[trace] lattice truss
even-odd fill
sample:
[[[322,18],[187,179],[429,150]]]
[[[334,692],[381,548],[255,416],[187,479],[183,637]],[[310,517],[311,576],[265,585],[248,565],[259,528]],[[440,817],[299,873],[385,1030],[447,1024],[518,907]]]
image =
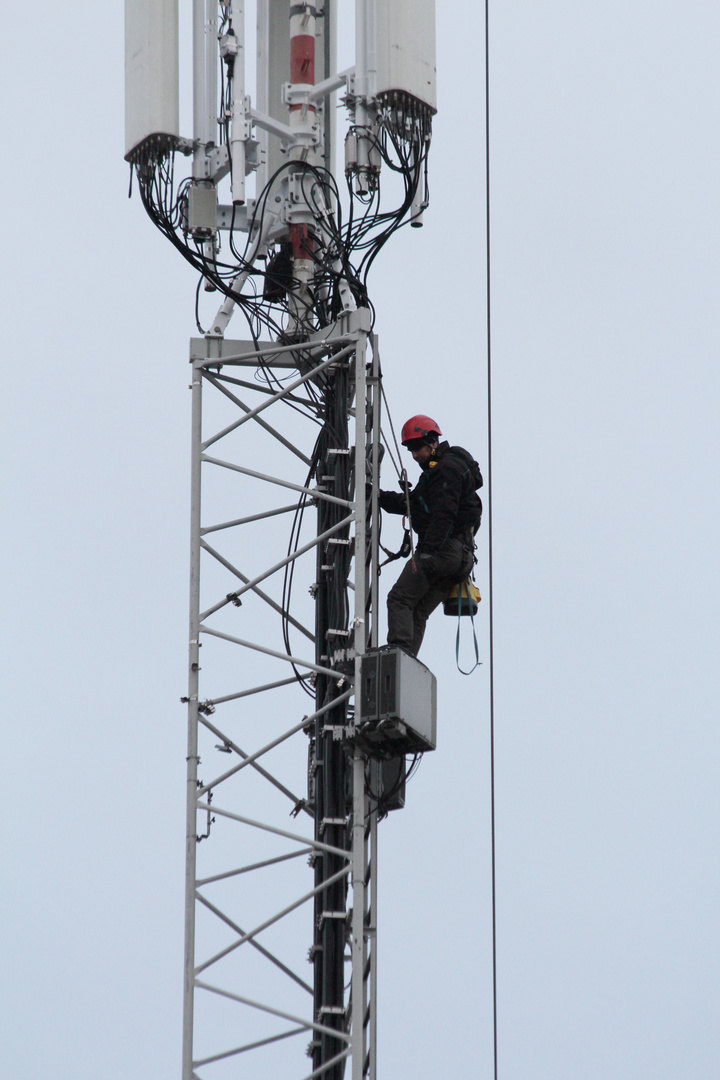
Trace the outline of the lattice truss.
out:
[[[376,767],[352,746],[355,655],[376,644],[377,556],[365,504],[366,482],[377,475],[379,424],[379,365],[373,338],[354,314],[355,329],[347,321],[302,346],[269,346],[257,353],[257,344],[196,339],[193,360],[192,532],[188,765],[184,1075],[203,1080],[251,1075],[341,1079],[350,1058],[353,1080],[374,1076],[375,976],[374,958],[376,803],[371,801]],[[317,614],[318,589],[341,599],[332,627]],[[345,380],[345,431],[326,412]],[[332,950],[344,952],[344,980],[334,989],[322,971],[343,970]],[[332,766],[343,809],[339,812],[322,774]]]

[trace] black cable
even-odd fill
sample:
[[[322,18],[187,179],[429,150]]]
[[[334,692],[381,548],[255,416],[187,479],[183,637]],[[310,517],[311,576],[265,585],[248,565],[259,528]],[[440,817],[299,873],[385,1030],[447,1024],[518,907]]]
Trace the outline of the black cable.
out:
[[[205,332],[200,322],[199,311],[199,303],[200,291],[204,280],[204,276],[199,276],[195,294],[195,318],[196,326],[200,334],[204,336]]]
[[[368,274],[375,259],[395,230],[409,222],[409,212],[426,168],[430,131],[429,115],[416,114],[403,103],[383,112],[378,135],[368,135],[380,158],[403,178],[404,196],[399,206],[389,212],[382,211],[379,177],[374,180],[368,196],[359,196],[348,183],[349,215],[344,223],[339,192],[335,179],[325,168],[307,163],[286,162],[277,170],[257,199],[243,247],[235,244],[235,210],[231,222],[229,246],[233,264],[206,255],[203,240],[188,238],[186,217],[187,195],[192,179],[186,177],[175,191],[174,154],[161,144],[149,147],[135,165],[143,203],[153,221],[196,270],[240,308],[255,341],[260,337],[263,326],[276,340],[284,340],[283,322],[290,314],[289,295],[309,333],[333,320],[343,307],[339,291],[344,280],[357,305],[371,307],[367,293]],[[307,202],[314,211],[315,223],[309,226],[305,247],[307,256],[315,263],[314,287],[304,296],[292,280],[283,298],[266,300],[258,291],[255,282],[268,274],[248,260],[252,237],[263,228],[269,194],[282,173],[290,171],[299,176]],[[237,275],[244,274],[253,295],[236,291],[233,287]],[[354,212],[356,202],[364,208],[359,218]],[[356,266],[353,262],[353,253],[360,255]]]
[[[491,353],[491,228],[490,205],[490,120],[489,79],[489,0],[485,0],[485,162],[486,196],[486,316],[487,338],[487,458],[488,480],[486,501],[488,526],[488,567],[489,579],[488,594],[489,616],[489,681],[490,737],[491,841],[492,942],[493,1020],[493,1054],[494,1080],[498,1077],[497,939],[496,884],[495,779],[494,669],[493,554],[493,516],[492,509],[493,493],[492,470],[492,376]]]

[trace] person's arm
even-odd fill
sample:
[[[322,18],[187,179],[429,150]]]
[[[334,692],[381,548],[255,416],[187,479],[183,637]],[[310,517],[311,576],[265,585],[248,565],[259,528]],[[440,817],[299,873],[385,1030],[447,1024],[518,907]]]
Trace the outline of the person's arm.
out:
[[[402,515],[407,513],[407,504],[405,496],[401,493],[397,492],[379,490],[378,495],[378,499],[381,509],[389,513]]]

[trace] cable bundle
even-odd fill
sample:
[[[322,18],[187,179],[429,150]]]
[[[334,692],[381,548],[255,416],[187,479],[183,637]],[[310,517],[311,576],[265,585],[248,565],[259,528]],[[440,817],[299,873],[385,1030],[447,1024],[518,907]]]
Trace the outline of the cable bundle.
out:
[[[382,211],[380,174],[376,175],[366,195],[353,190],[353,175],[346,176],[348,213],[344,218],[337,181],[327,169],[306,162],[288,161],[277,170],[256,199],[246,234],[230,222],[228,251],[222,259],[206,238],[194,238],[188,231],[187,201],[191,180],[188,176],[175,184],[175,149],[164,144],[144,146],[131,165],[137,177],[142,202],[152,221],[198,272],[204,281],[234,301],[243,313],[254,341],[266,332],[274,339],[283,341],[288,323],[288,296],[303,306],[302,323],[309,334],[329,324],[342,311],[341,286],[347,286],[357,306],[372,306],[368,296],[368,273],[380,250],[397,229],[406,224],[418,192],[424,192],[423,206],[427,205],[427,162],[430,139],[430,114],[405,99],[384,103],[376,130],[362,129],[379,159],[404,182],[400,204],[390,211]],[[279,282],[276,259],[282,254],[282,241],[272,244],[265,269],[255,260],[255,240],[264,231],[270,193],[291,175],[314,219],[303,244],[303,256],[315,264],[314,281],[307,300],[302,299],[291,271]],[[240,291],[233,284],[240,274],[246,276]]]

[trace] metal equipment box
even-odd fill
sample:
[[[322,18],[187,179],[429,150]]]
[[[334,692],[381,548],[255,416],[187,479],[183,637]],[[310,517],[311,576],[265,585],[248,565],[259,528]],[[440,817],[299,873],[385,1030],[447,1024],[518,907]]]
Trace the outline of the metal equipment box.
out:
[[[361,659],[361,685],[356,697],[356,740],[372,757],[385,758],[402,754],[434,750],[436,745],[437,684],[435,676],[419,661],[399,648],[388,647],[366,653]]]
[[[406,776],[407,772],[405,755],[389,758],[378,763],[378,769],[379,781],[378,786],[379,804],[383,811],[388,812],[404,808],[406,795]]]

